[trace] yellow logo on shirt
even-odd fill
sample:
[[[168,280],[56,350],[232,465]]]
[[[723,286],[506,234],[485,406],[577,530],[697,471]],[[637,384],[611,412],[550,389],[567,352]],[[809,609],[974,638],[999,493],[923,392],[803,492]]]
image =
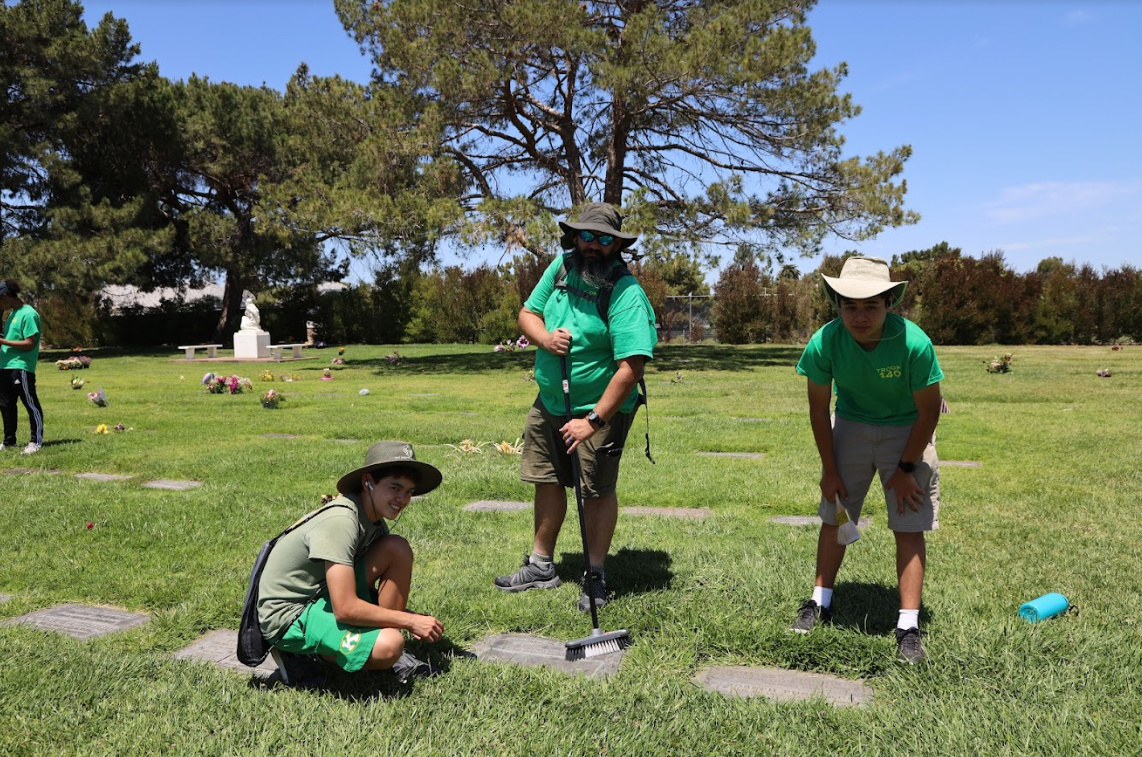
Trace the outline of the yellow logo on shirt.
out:
[[[898,378],[902,376],[902,371],[900,366],[885,366],[877,369],[881,379],[885,379]]]
[[[344,635],[340,643],[340,650],[346,654],[351,653],[359,643],[361,638],[361,634],[349,631],[347,631]]]

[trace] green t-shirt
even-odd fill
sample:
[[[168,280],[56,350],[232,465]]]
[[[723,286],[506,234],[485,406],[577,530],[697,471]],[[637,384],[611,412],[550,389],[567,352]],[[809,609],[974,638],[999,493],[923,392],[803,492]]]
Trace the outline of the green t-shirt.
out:
[[[278,541],[269,554],[260,580],[258,615],[261,628],[267,639],[276,640],[300,615],[308,602],[314,598],[325,580],[325,561],[352,566],[376,539],[387,534],[387,526],[376,526],[366,518],[356,495],[341,495],[325,506],[322,512]]]
[[[838,318],[825,325],[812,336],[796,368],[798,373],[823,387],[835,382],[837,415],[848,420],[872,425],[895,426],[912,425],[918,414],[912,393],[943,380],[944,375],[939,365],[931,340],[917,325],[890,312],[886,317],[882,339],[874,350],[866,351],[856,341]]]
[[[18,341],[34,336],[33,347],[29,350],[22,350],[6,345],[0,346],[0,369],[21,369],[32,373],[36,371],[40,349],[41,333],[41,322],[39,314],[29,305],[25,304],[10,313],[4,327],[4,339]]]
[[[657,337],[653,310],[643,290],[634,276],[624,276],[615,283],[609,307],[609,328],[599,316],[596,303],[576,296],[565,289],[555,289],[554,285],[561,258],[556,256],[525,303],[527,310],[542,316],[547,331],[565,327],[573,336],[568,361],[570,390],[573,414],[587,413],[598,402],[616,371],[618,361],[633,356],[642,356],[651,361]],[[543,405],[552,415],[565,416],[560,357],[539,348],[536,355],[535,375]],[[571,266],[571,257],[569,253],[564,256],[567,274],[565,280],[568,285],[593,295],[598,289],[583,282]],[[620,407],[620,412],[629,413],[634,409],[639,395],[635,387]]]

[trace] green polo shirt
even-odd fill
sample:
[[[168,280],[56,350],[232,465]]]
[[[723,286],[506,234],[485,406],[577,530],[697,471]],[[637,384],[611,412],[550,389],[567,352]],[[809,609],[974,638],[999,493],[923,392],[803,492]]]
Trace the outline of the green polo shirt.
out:
[[[323,511],[306,523],[284,536],[275,544],[268,557],[260,580],[258,613],[260,626],[267,639],[276,640],[300,615],[308,603],[317,595],[325,581],[325,561],[352,566],[374,541],[387,533],[386,525],[376,526],[366,518],[356,495],[342,495],[325,506]]]
[[[576,296],[566,289],[555,289],[554,285],[561,258],[556,256],[525,303],[527,310],[542,316],[547,331],[565,327],[573,336],[569,355],[570,391],[573,415],[589,412],[599,400],[617,370],[618,361],[633,356],[642,356],[648,361],[652,360],[657,337],[653,310],[643,290],[634,276],[624,276],[615,283],[609,309],[609,328],[599,316],[596,303]],[[543,405],[551,414],[562,417],[565,413],[560,357],[540,348],[536,353],[535,375]],[[567,273],[565,281],[569,286],[590,294],[597,292],[597,288],[586,284],[571,267],[571,257],[570,253],[563,256]],[[635,387],[619,408],[622,413],[632,413],[639,393]]]
[[[34,336],[32,349],[23,350],[5,345],[0,346],[0,369],[21,369],[32,373],[36,371],[40,349],[41,333],[41,322],[39,314],[29,305],[25,304],[11,312],[4,325],[4,339],[18,341]]]
[[[848,420],[872,425],[895,426],[912,425],[918,414],[912,393],[944,379],[931,341],[918,325],[890,312],[885,319],[883,336],[875,349],[870,352],[863,349],[838,318],[825,325],[812,336],[796,368],[797,372],[819,385],[835,384],[837,415]]]

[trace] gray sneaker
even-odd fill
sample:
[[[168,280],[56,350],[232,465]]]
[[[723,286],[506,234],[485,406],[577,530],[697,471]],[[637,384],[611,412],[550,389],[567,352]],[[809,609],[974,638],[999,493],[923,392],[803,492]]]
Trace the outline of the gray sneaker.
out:
[[[390,670],[401,683],[406,683],[411,679],[420,677],[429,678],[438,676],[442,673],[441,669],[429,663],[419,659],[407,651],[403,651],[400,657]]]
[[[807,634],[820,622],[831,623],[832,615],[830,608],[820,606],[813,599],[804,602],[799,609],[797,616],[790,629],[796,633]]]
[[[921,635],[919,629],[915,627],[906,630],[897,628],[894,632],[898,648],[897,661],[912,664],[925,661],[926,655],[921,642]]]
[[[592,571],[591,576],[595,599],[595,606],[596,610],[601,610],[608,602],[605,578],[596,572]],[[586,574],[584,575],[583,584],[583,589],[578,607],[581,612],[590,612],[591,606],[590,597],[587,592]]]
[[[554,589],[561,585],[561,581],[556,574],[553,562],[538,564],[531,563],[530,556],[525,556],[522,566],[519,570],[509,575],[497,577],[494,582],[497,589],[509,592],[519,592],[531,589]]]
[[[278,667],[277,674],[283,684],[293,687],[306,688],[312,688],[324,686],[327,676],[328,667],[324,660],[315,655],[297,654],[273,648],[271,654]]]

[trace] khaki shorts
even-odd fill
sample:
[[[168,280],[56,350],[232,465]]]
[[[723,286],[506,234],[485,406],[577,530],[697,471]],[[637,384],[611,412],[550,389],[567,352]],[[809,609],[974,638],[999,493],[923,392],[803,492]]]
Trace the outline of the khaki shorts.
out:
[[[882,488],[896,471],[912,426],[877,426],[855,422],[834,415],[833,424],[833,449],[838,470],[848,495],[844,503],[852,520],[858,520],[874,474],[879,472]],[[935,530],[939,528],[939,465],[933,438],[925,448],[914,474],[925,500],[917,512],[905,505],[904,514],[899,514],[895,491],[885,489],[889,529],[895,532],[911,533]],[[837,525],[835,505],[822,497],[819,507],[819,514],[823,522],[829,525]]]
[[[549,414],[538,397],[526,417],[521,468],[521,482],[536,484],[558,484],[568,488],[574,486],[571,460],[559,430],[566,422],[565,417]],[[618,413],[601,429],[577,448],[581,471],[581,486],[584,499],[593,499],[613,493],[617,485],[619,466],[626,438],[637,410],[628,414]]]

